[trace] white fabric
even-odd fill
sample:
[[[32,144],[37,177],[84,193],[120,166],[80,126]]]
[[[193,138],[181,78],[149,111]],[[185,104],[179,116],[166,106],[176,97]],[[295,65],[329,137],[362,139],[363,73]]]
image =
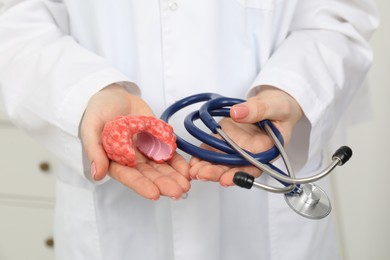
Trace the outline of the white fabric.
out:
[[[143,0],[87,1],[70,0],[58,1],[29,0],[23,1],[0,0],[0,93],[6,111],[14,123],[28,132],[60,158],[64,165],[58,176],[55,236],[56,259],[156,259],[160,260],[299,259],[338,259],[338,250],[332,224],[332,217],[319,221],[310,221],[297,216],[285,205],[283,197],[258,190],[247,191],[236,188],[222,188],[216,183],[193,182],[188,198],[178,201],[162,198],[157,203],[143,199],[113,180],[101,184],[91,183],[84,175],[89,176],[89,162],[85,160],[78,134],[78,128],[84,109],[91,95],[113,82],[121,82],[133,93],[140,94],[158,115],[170,104],[183,97],[200,92],[215,92],[234,97],[253,95],[264,84],[274,85],[290,93],[300,104],[306,116],[297,127],[288,150],[301,175],[317,169],[321,160],[321,151],[360,85],[372,61],[371,53],[367,41],[377,25],[377,13],[372,0],[227,0],[221,1],[199,0],[171,0],[147,1]],[[179,133],[179,119],[172,123]]]

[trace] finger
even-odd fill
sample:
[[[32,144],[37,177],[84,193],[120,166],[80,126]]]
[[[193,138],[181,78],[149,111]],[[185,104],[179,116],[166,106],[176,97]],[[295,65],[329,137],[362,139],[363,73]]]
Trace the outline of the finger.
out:
[[[202,161],[199,158],[195,157],[191,157],[189,164],[190,165],[189,174],[191,179],[197,179],[197,171],[195,167],[193,167]]]
[[[209,163],[211,162],[203,161],[201,160],[196,163],[192,164],[191,168],[190,169],[190,173],[191,177],[199,180],[206,181],[219,181],[223,173],[224,174],[229,168],[229,167],[221,165],[215,164]]]
[[[192,157],[190,161],[190,173],[191,179],[194,179],[206,181],[208,179],[203,179],[198,176],[199,170],[204,167],[211,164],[210,162],[202,160],[198,158],[194,157]]]
[[[171,177],[172,172],[170,172],[166,169],[163,168],[164,174],[157,170],[147,163],[139,163],[136,167],[139,172],[157,186],[159,190],[161,195],[164,195],[173,198],[177,199],[181,197],[185,192],[179,184],[175,179]]]
[[[190,165],[190,175],[191,179],[196,179],[204,181],[218,181],[222,172],[220,169],[216,172],[212,172],[212,169],[208,170],[207,168],[209,168],[212,163],[202,159],[195,157],[191,157],[189,165]],[[202,143],[199,147],[205,150],[216,152],[218,152],[219,151],[215,148],[210,146],[204,143]]]
[[[85,116],[83,119],[80,130],[80,135],[83,146],[85,152],[87,157],[91,163],[91,170],[92,178],[97,181],[103,179],[106,175],[108,171],[109,166],[109,162],[110,162],[102,145],[101,137],[102,127],[97,121],[92,119],[91,117]]]
[[[178,172],[168,164],[164,163],[157,163],[151,162],[150,164],[155,170],[168,178],[170,178],[176,182],[181,188],[182,189],[182,193],[184,193],[188,192],[190,188],[190,184],[189,179],[188,179]]]
[[[190,168],[189,164],[185,159],[185,158],[177,153],[175,153],[171,159],[167,161],[167,163],[188,180],[190,180],[189,168]]]
[[[110,164],[109,172],[110,176],[121,183],[140,195],[148,199],[154,200],[158,200],[160,196],[160,191],[156,184],[155,184],[149,179],[143,175],[135,168],[127,167],[114,162]]]
[[[209,162],[201,160],[197,158],[193,157],[190,161],[190,175],[192,179],[196,179],[201,180],[198,175],[199,170],[203,167],[210,164]]]

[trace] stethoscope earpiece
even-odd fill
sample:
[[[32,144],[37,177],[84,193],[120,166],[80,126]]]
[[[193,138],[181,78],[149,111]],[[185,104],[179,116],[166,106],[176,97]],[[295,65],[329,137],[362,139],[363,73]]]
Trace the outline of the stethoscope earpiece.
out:
[[[235,174],[233,178],[233,183],[240,187],[248,189],[251,189],[253,185],[254,181],[255,178],[251,175],[247,173],[240,171],[236,173]]]
[[[336,150],[337,151],[333,154],[332,158],[333,160],[337,159],[341,162],[339,162],[339,166],[341,166],[347,162],[352,156],[353,153],[351,148],[347,146],[343,146]]]

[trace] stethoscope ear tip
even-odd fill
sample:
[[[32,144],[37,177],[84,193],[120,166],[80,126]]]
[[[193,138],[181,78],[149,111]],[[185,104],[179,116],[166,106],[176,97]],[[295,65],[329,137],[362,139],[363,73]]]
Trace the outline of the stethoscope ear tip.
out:
[[[254,181],[254,177],[246,172],[239,171],[237,172],[236,172],[233,178],[233,183],[240,187],[248,189],[251,189],[253,185]]]
[[[353,153],[351,148],[347,146],[343,146],[336,150],[337,151],[333,154],[332,158],[333,160],[338,159],[339,161],[339,166],[343,165],[344,164],[351,158]]]

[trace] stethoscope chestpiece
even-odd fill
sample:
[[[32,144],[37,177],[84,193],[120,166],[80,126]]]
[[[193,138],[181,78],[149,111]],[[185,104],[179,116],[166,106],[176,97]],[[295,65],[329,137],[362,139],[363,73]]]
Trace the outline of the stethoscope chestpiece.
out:
[[[284,196],[287,203],[295,212],[304,217],[312,219],[321,219],[329,215],[331,211],[331,202],[326,194],[321,188],[316,185],[311,183],[301,185],[301,192],[297,194],[293,194],[289,193]]]

